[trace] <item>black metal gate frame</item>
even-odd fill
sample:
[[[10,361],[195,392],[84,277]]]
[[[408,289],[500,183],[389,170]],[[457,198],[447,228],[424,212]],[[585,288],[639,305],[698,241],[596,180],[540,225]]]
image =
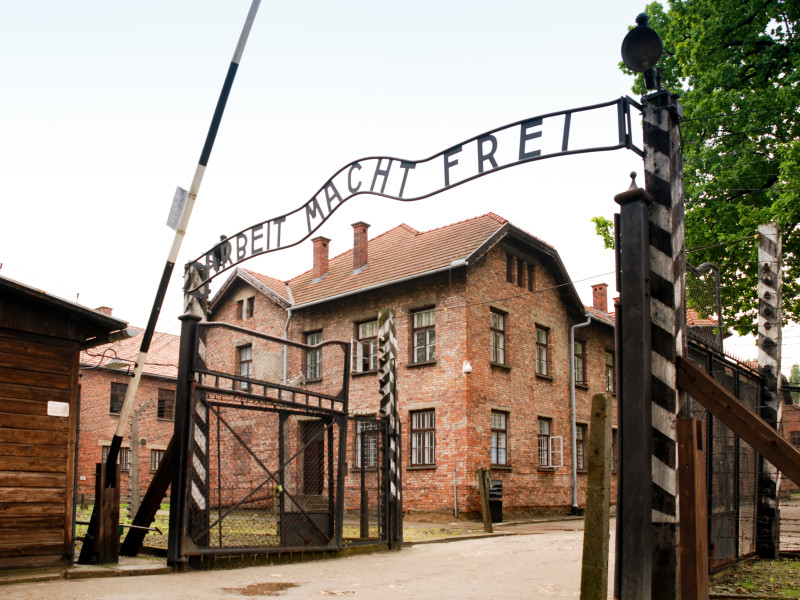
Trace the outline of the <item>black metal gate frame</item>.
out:
[[[687,339],[690,350],[703,356],[706,362],[702,366],[708,373],[714,375],[714,363],[733,372],[733,388],[729,391],[740,399],[740,382],[743,377],[751,381],[757,387],[757,400],[760,404],[764,386],[764,380],[761,374],[721,352],[716,348],[691,335]],[[752,556],[754,552],[742,553],[740,546],[741,533],[740,528],[741,522],[740,491],[740,438],[734,434],[734,449],[733,453],[735,481],[733,487],[735,491],[733,501],[736,515],[734,540],[735,550],[735,556],[731,557],[733,562]],[[705,425],[706,435],[706,479],[708,494],[707,498],[708,530],[711,538],[711,521],[714,516],[712,502],[715,488],[713,484],[714,478],[713,454],[715,443],[713,426],[714,416],[709,411]],[[727,567],[730,563],[724,563],[715,568],[711,568],[712,572]],[[758,497],[754,496],[753,501],[754,508]],[[691,360],[691,352],[688,355]]]
[[[225,425],[268,475],[264,482],[213,523],[209,523],[200,533],[205,536],[233,510],[270,481],[278,481],[276,477],[222,418],[218,410],[220,406],[245,407],[251,410],[278,412],[286,414],[306,415],[310,413],[326,417],[326,422],[321,435],[327,434],[332,441],[334,423],[339,424],[339,440],[334,519],[335,547],[327,546],[232,548],[198,547],[189,532],[189,505],[191,494],[186,490],[181,494],[184,500],[180,537],[181,556],[220,555],[235,553],[265,553],[277,551],[305,551],[341,549],[344,505],[344,466],[346,459],[349,386],[350,343],[338,340],[329,340],[314,346],[268,335],[227,323],[203,321],[197,324],[199,330],[198,341],[204,338],[203,332],[213,328],[226,329],[305,351],[326,346],[340,346],[343,352],[342,387],[336,395],[311,392],[301,388],[238,376],[205,368],[202,359],[193,361],[192,406],[201,403],[216,415]],[[280,460],[279,472],[317,438],[311,438],[289,460]],[[191,479],[187,473],[183,478],[184,487],[188,486]],[[309,522],[326,537],[313,520],[309,518]],[[305,516],[310,517],[298,503],[294,502]],[[222,397],[233,398],[227,402],[220,401]],[[282,397],[284,392],[289,395],[289,400]],[[192,462],[187,459],[187,471]],[[252,391],[261,388],[262,394]]]

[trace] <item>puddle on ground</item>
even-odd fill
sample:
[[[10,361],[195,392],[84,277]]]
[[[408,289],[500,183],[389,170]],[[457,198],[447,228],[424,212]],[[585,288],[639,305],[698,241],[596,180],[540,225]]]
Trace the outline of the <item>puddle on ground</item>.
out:
[[[223,591],[244,596],[277,596],[283,591],[298,586],[298,584],[289,582],[266,582],[253,584],[240,588],[223,588]]]

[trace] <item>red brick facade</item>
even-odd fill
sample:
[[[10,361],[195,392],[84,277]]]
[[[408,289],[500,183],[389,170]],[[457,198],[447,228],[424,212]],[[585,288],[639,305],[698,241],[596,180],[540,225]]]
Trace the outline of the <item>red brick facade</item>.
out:
[[[575,330],[575,337],[583,346],[584,381],[576,386],[576,420],[583,434],[589,427],[591,395],[606,390],[607,353],[614,350],[613,317],[599,310],[583,309],[554,249],[507,225],[484,247],[470,254],[470,260],[414,277],[389,279],[382,285],[369,285],[367,290],[344,293],[292,306],[288,327],[288,339],[305,342],[309,333],[322,331],[322,340],[358,340],[360,323],[376,320],[380,309],[393,308],[397,316],[397,386],[403,435],[403,502],[406,511],[452,511],[456,502],[460,513],[480,510],[474,474],[476,467],[492,467],[492,480],[503,482],[503,510],[567,510],[572,504],[572,437],[570,411],[569,350],[570,327],[594,317],[589,325]],[[236,310],[240,299],[255,295],[254,312],[244,326],[282,338],[288,316],[285,304],[246,282],[258,274],[236,271],[212,302],[211,320],[242,324]],[[357,366],[350,374],[350,413],[376,414],[379,406],[378,372]],[[412,415],[420,411],[434,411],[435,450],[429,455],[412,452]],[[435,356],[414,355],[414,315],[419,311],[433,311],[425,317],[433,321]],[[235,335],[208,340],[209,351],[235,361]],[[540,420],[548,422],[552,464],[540,465]],[[319,259],[321,237],[314,244],[313,282],[302,293],[326,281],[319,269],[329,261]],[[380,247],[371,240],[365,273],[382,268]],[[546,372],[537,375],[537,329],[546,333],[546,359],[539,362]],[[347,485],[356,485],[354,432],[350,432],[347,454],[351,475]],[[348,261],[345,280],[362,275],[349,269],[356,264],[349,252],[330,260],[330,270],[336,269],[337,261]],[[585,472],[578,471],[578,506],[585,505]],[[324,354],[322,382],[335,374],[324,371],[333,361]],[[492,450],[492,439],[500,446],[505,437],[507,452]],[[403,249],[398,247],[392,260],[400,261]],[[416,339],[427,339],[419,326]],[[493,455],[503,464],[491,465]],[[438,234],[446,238],[448,227]],[[294,279],[287,284],[294,291]]]
[[[140,495],[143,496],[149,485],[159,458],[167,446],[173,434],[174,424],[174,398],[178,357],[178,336],[156,333],[124,434],[120,458],[121,470],[121,497],[123,502],[129,502],[131,471],[128,465],[136,459],[135,454],[138,449]],[[103,448],[109,446],[118,424],[119,416],[112,404],[112,384],[128,384],[131,380],[132,367],[105,368],[111,357],[135,356],[141,340],[141,334],[128,340],[98,347],[81,354],[80,385],[80,416],[78,440],[78,470],[77,485],[78,501],[82,494],[88,498],[93,497],[95,489],[95,464],[104,460]],[[138,445],[131,440],[131,419],[138,414]],[[115,386],[119,392],[124,391]]]

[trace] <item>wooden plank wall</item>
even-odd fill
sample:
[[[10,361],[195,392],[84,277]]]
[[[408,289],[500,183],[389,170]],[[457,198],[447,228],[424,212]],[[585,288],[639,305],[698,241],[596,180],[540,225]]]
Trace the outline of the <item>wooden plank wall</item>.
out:
[[[71,552],[72,520],[79,350],[76,343],[46,337],[0,329],[0,568],[14,568],[67,563]],[[48,416],[49,401],[69,404],[69,416]]]

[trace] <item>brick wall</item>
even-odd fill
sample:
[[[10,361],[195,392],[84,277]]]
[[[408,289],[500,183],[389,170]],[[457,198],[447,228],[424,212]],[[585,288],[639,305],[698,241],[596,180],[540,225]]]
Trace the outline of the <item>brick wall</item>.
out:
[[[93,498],[95,487],[95,464],[102,461],[102,446],[109,446],[118,424],[118,415],[110,413],[110,403],[111,383],[130,383],[131,376],[116,369],[81,369],[80,374],[80,409],[77,492]],[[132,418],[135,411],[152,399],[152,405],[142,411],[139,420],[139,440],[145,440],[144,444],[139,443],[139,478],[142,497],[152,479],[151,464],[151,450],[165,450],[173,434],[173,419],[158,419],[158,389],[175,390],[175,380],[143,375],[130,413]],[[129,502],[130,486],[130,471],[121,471],[121,497],[123,502]],[[123,439],[123,448],[131,449],[129,420]]]
[[[303,341],[308,332],[322,331],[323,340],[356,340],[358,323],[376,319],[379,310],[391,306],[397,313],[398,369],[398,394],[403,432],[403,480],[404,508],[408,511],[452,511],[454,504],[454,479],[460,513],[480,510],[473,473],[478,466],[490,467],[491,410],[507,412],[509,466],[492,470],[492,478],[503,482],[504,511],[568,509],[572,501],[568,339],[570,325],[586,320],[582,313],[568,312],[555,278],[529,250],[499,245],[474,265],[293,311],[289,329],[291,340]],[[605,390],[605,349],[614,350],[613,328],[596,322],[577,331],[587,350],[587,385],[576,390],[577,423],[589,424],[591,395]],[[434,409],[436,418],[436,459],[433,467],[411,466],[411,411]],[[412,362],[412,312],[425,308],[435,309],[436,360],[419,366]],[[375,414],[380,409],[377,372],[350,373],[350,414]],[[563,465],[555,468],[538,468],[538,417],[551,419],[553,435],[563,438]],[[246,326],[275,335],[282,335],[287,313],[260,294],[256,294],[256,312]],[[490,312],[493,308],[506,314],[506,365],[490,364]],[[341,386],[341,355],[331,349],[324,350],[322,382],[308,383],[309,387]],[[549,328],[549,372],[547,377],[535,376],[536,324]],[[236,336],[221,335],[208,341],[209,352],[234,367]],[[243,284],[219,305],[212,318],[236,323],[235,300],[256,292]],[[354,471],[354,433],[350,431],[347,459],[351,467],[346,486],[358,486],[358,473]],[[303,371],[303,355],[289,351],[289,375]],[[514,256],[514,283],[507,282],[506,271],[509,253]],[[579,473],[579,506],[585,504],[585,474]],[[517,264],[525,271],[521,286],[516,283]],[[527,265],[532,265],[534,280],[529,291]],[[461,373],[464,360],[473,365],[471,374]]]

